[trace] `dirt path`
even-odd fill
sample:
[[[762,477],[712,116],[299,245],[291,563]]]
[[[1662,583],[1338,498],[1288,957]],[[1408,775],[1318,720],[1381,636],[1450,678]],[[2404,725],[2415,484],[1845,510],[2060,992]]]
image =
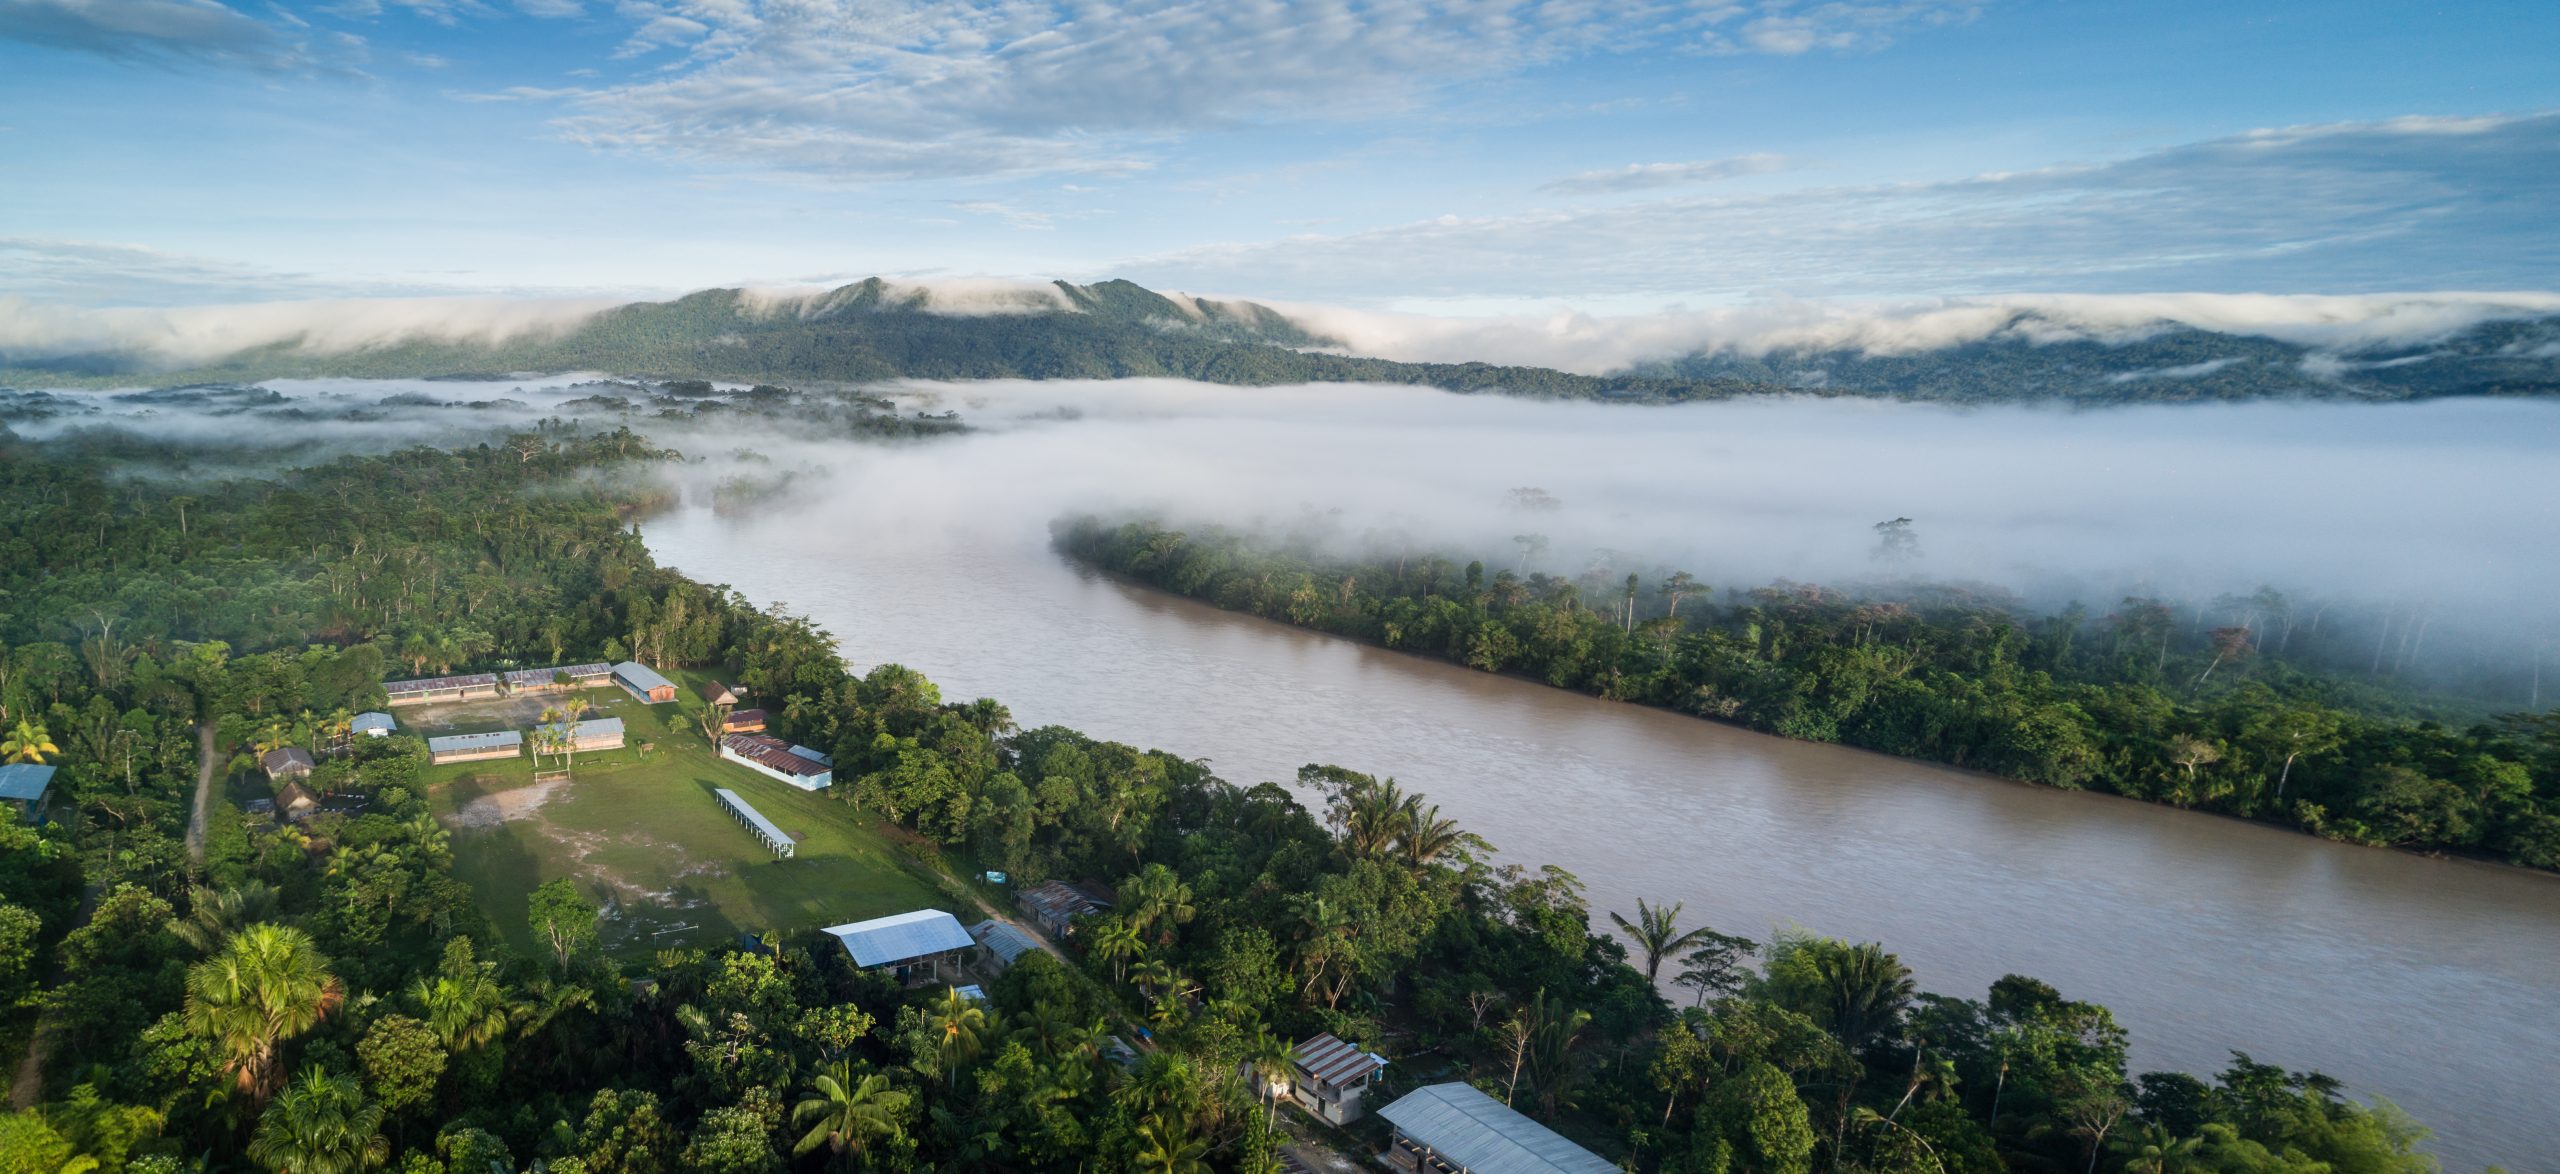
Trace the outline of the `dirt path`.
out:
[[[214,785],[218,770],[215,742],[215,728],[210,725],[199,725],[199,778],[194,797],[193,810],[185,840],[186,854],[191,870],[200,874],[204,866],[213,801]]]

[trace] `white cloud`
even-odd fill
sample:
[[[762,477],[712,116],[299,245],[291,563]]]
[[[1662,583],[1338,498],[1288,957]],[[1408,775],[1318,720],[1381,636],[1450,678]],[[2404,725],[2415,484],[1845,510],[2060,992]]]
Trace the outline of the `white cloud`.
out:
[[[1199,248],[1118,265],[1134,279],[1193,287],[1258,289],[1313,300],[1498,296],[1572,299],[1617,296],[1730,299],[1749,295],[1884,296],[1988,290],[2309,289],[2332,291],[2546,286],[2560,260],[2560,114],[2509,118],[2425,119],[2274,130],[2180,146],[2113,162],[1934,183],[1798,190],[1770,196],[1697,196],[1490,217],[1447,217],[1348,235],[1315,235]]]
[[[1144,170],[1166,140],[1192,130],[1257,122],[1362,119],[1411,110],[1447,83],[1493,77],[1576,55],[1650,48],[1784,52],[1873,46],[1904,27],[1971,18],[1981,5],[1951,1],[1803,4],[1790,0],[1654,0],[1613,6],[1534,0],[1388,0],[1312,7],[1269,2],[1211,4],[1172,0],[631,0],[621,11],[640,25],[621,51],[631,56],[678,48],[686,55],[672,77],[587,91],[559,124],[569,139],[600,147],[813,171],[858,179]]]
[[[136,62],[204,64],[277,72],[299,72],[327,65],[293,34],[212,0],[0,0],[0,39]]]
[[[1708,183],[1745,176],[1777,172],[1793,165],[1790,160],[1776,154],[1757,153],[1724,158],[1676,163],[1631,164],[1621,168],[1586,171],[1551,182],[1540,190],[1566,194],[1602,194]]]

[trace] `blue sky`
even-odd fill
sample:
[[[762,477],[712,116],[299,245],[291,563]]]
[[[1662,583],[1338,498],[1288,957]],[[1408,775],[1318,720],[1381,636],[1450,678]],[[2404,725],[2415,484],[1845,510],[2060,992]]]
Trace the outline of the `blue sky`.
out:
[[[1569,305],[1613,312],[1782,299],[2041,292],[2549,289],[2560,264],[2560,21],[2545,3],[2126,3],[2050,0],[1371,0],[1365,3],[873,0],[0,0],[0,294],[83,307],[442,292],[656,294],[711,285],[830,282],[872,274],[1118,277],[1193,291],[1383,307],[1471,310]]]

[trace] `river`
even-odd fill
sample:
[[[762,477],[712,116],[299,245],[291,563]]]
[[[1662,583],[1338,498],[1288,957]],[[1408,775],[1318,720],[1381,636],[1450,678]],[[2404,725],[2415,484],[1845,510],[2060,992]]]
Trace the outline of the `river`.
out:
[[[1305,633],[1095,576],[1057,558],[1030,517],[1055,505],[1036,485],[943,484],[918,471],[949,463],[927,448],[848,460],[867,471],[820,485],[814,495],[735,515],[692,504],[647,522],[644,533],[665,563],[815,618],[837,636],[857,668],[894,661],[925,671],[950,698],[997,697],[1025,727],[1052,723],[1206,759],[1229,781],[1286,780],[1314,760],[1399,778],[1521,863],[1555,862],[1582,877],[1596,910],[1631,910],[1636,899],[1685,902],[1685,920],[1756,937],[1789,925],[1893,948],[1929,990],[1977,997],[2003,973],[2025,973],[2112,1008],[2131,1033],[2136,1067],[2218,1071],[2230,1050],[2344,1079],[2358,1096],[2386,1096],[2432,1127],[2450,1169],[2560,1170],[2560,1089],[2550,1052],[2560,1015],[2560,878],[2482,864],[2348,847],[2281,830],[2097,795],[2055,791],[1834,746],[1803,744]],[[930,508],[950,496],[1021,500],[1019,510]]]

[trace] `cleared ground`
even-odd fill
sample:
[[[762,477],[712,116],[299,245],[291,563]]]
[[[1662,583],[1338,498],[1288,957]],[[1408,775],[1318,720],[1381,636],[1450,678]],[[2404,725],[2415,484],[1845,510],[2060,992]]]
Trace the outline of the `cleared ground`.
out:
[[[868,815],[824,794],[806,793],[717,758],[694,722],[700,711],[694,699],[651,707],[618,690],[592,689],[578,693],[596,704],[589,716],[621,716],[629,733],[625,749],[578,754],[572,782],[535,783],[529,757],[429,768],[430,795],[437,814],[453,830],[457,876],[474,887],[486,912],[519,949],[533,948],[525,920],[528,892],[543,882],[567,876],[606,910],[602,942],[616,954],[632,958],[666,947],[728,943],[740,932],[800,929],[927,907],[951,907],[932,888],[903,869],[892,845],[868,827]],[[421,708],[399,715],[411,732],[439,734],[524,727],[541,705],[512,699]],[[778,859],[716,803],[717,786],[736,791],[799,843],[795,858]],[[557,757],[545,757],[544,770],[558,769]]]

